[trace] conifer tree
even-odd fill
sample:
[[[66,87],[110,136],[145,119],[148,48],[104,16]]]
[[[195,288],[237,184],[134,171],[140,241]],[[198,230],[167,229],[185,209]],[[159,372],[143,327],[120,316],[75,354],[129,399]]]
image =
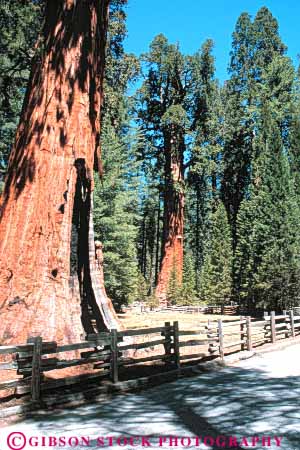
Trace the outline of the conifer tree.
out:
[[[223,169],[222,184],[221,188],[222,198],[227,210],[231,226],[233,239],[233,247],[236,243],[235,228],[236,216],[241,202],[245,195],[250,181],[250,169],[252,153],[252,141],[254,124],[252,120],[252,116],[249,108],[252,104],[253,81],[252,77],[253,63],[253,42],[251,18],[248,13],[243,13],[238,19],[233,35],[232,48],[229,69],[230,78],[226,83],[223,90],[224,104],[225,104],[224,119],[225,123],[224,130]]]
[[[210,239],[207,245],[201,279],[201,298],[206,301],[215,304],[223,305],[229,302],[231,298],[232,282],[232,263],[233,261],[231,232],[226,210],[222,202],[220,201],[215,211],[211,215]]]
[[[184,184],[184,155],[186,148],[185,136],[188,125],[188,120],[186,108],[187,94],[187,84],[189,72],[188,61],[180,52],[178,45],[169,44],[166,38],[161,34],[156,37],[150,45],[150,52],[142,56],[147,67],[147,74],[139,93],[138,117],[148,139],[152,157],[156,159],[158,170],[163,173],[163,200],[164,204],[162,242],[161,249],[162,253],[161,262],[156,291],[158,297],[164,302],[166,298],[170,275],[174,264],[178,284],[182,283],[183,259],[183,226]]]
[[[300,216],[299,205],[295,190],[294,181],[287,154],[283,146],[280,131],[270,112],[265,110],[265,117],[263,138],[260,142],[260,153],[254,169],[253,180],[249,198],[244,199],[238,215],[238,243],[235,260],[235,273],[238,278],[237,283],[240,287],[239,294],[240,301],[251,309],[259,307],[271,309],[287,308],[297,304],[299,296],[299,280],[300,258],[299,236]]]
[[[197,302],[199,299],[197,291],[196,277],[197,275],[195,267],[195,263],[193,254],[186,249],[184,255],[183,279],[183,282],[180,291],[180,303],[184,305],[189,305]]]
[[[208,238],[209,228],[209,222],[208,218],[211,210],[215,208],[219,194],[219,183],[222,167],[221,155],[222,151],[222,108],[219,85],[214,76],[215,69],[214,64],[214,58],[212,54],[213,44],[212,40],[207,40],[196,54],[191,59],[192,74],[191,79],[192,86],[191,93],[192,109],[191,113],[194,138],[191,147],[191,158],[189,163],[188,186],[186,197],[186,246],[192,252],[195,265],[197,290],[200,286],[200,274],[203,263],[205,242]]]
[[[103,250],[104,260],[103,264],[105,285],[107,293],[116,306],[129,303],[137,298],[138,279],[137,242],[139,216],[138,212],[139,208],[136,192],[138,176],[133,174],[137,172],[134,162],[130,161],[130,149],[111,133],[105,130],[105,135],[102,139],[102,152],[104,176],[102,182],[96,179],[95,198],[95,235],[103,244]]]
[[[272,108],[276,110],[282,137],[286,136],[289,123],[287,112],[289,108],[294,75],[290,60],[285,55],[286,47],[282,42],[279,35],[278,23],[267,8],[263,7],[258,12],[253,22],[247,13],[243,13],[238,20],[233,37],[233,45],[229,69],[230,79],[226,84],[224,91],[225,109],[225,127],[223,161],[222,197],[227,210],[232,228],[233,244],[234,249],[237,243],[236,232],[236,219],[241,202],[247,195],[251,180],[252,163],[256,156],[254,152],[254,138],[260,128],[259,122],[262,114],[262,104],[267,100],[272,103]]]

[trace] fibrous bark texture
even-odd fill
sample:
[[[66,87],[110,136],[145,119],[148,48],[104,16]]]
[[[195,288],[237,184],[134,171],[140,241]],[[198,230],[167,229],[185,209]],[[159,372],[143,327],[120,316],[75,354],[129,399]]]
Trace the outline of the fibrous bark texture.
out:
[[[43,34],[43,42],[34,63],[13,150],[11,154],[5,188],[1,201],[0,224],[0,305],[1,309],[0,338],[2,342],[23,342],[30,336],[40,334],[43,338],[60,342],[68,342],[83,339],[85,332],[96,331],[90,318],[91,313],[97,323],[97,327],[105,326],[109,328],[117,325],[113,314],[108,312],[106,296],[97,279],[99,273],[96,266],[93,228],[92,203],[94,156],[97,152],[99,144],[100,123],[99,119],[104,60],[105,39],[108,13],[108,0],[48,0],[46,6],[46,19]],[[70,282],[71,240],[74,230],[76,235],[75,251],[77,259],[77,286]]]
[[[165,180],[164,203],[164,217],[162,247],[162,258],[156,291],[156,295],[161,305],[166,304],[169,285],[171,277],[173,276],[178,286],[182,284],[183,265],[183,248],[184,214],[184,195],[183,186],[184,182],[183,163],[183,150],[184,146],[183,139],[180,139],[178,144],[178,138],[170,136],[165,138],[165,142],[171,143],[166,147],[165,154]]]

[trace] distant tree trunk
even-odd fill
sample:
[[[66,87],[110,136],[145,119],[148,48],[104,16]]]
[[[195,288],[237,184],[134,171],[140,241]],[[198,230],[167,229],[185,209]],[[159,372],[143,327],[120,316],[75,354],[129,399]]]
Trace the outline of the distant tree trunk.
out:
[[[179,287],[182,283],[183,265],[183,238],[184,216],[184,170],[183,165],[184,143],[184,138],[180,135],[171,132],[170,134],[165,134],[165,179],[164,202],[163,230],[162,247],[162,258],[156,291],[156,295],[159,300],[160,304],[165,304],[167,300],[167,295],[170,278],[174,271],[177,281]]]
[[[158,281],[159,268],[160,256],[159,258],[160,252],[159,253],[160,248],[160,224],[161,216],[160,218],[161,212],[161,204],[160,206],[161,198],[160,193],[159,191],[158,198],[158,205],[157,214],[156,233],[156,246],[155,265],[155,285],[157,285]]]
[[[195,261],[196,283],[196,290],[198,291],[200,287],[199,284],[199,278],[201,263],[200,256],[202,252],[200,250],[200,226],[201,228],[200,217],[200,189],[198,183],[196,186],[196,220],[195,241],[195,254],[196,256]]]
[[[115,326],[115,315],[102,312],[107,302],[97,280],[93,227],[93,178],[94,156],[99,145],[100,123],[99,119],[104,61],[104,52],[109,0],[48,0],[46,4],[46,19],[43,33],[44,43],[34,63],[13,150],[10,157],[8,175],[1,200],[0,223],[0,302],[1,314],[0,337],[2,342],[24,342],[28,336],[40,334],[43,338],[65,342],[81,339],[85,333],[95,330],[89,317],[90,310],[98,312],[97,327]],[[70,285],[71,235],[76,243],[78,281],[79,289],[72,290]]]
[[[146,217],[145,214],[143,218],[142,229],[142,244],[141,263],[141,271],[144,277],[146,276],[146,271],[147,253],[147,248],[146,229]]]

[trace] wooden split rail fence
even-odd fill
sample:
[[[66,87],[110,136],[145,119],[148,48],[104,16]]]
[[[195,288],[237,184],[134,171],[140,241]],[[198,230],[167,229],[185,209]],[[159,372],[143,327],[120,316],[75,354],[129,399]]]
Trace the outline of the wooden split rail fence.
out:
[[[159,312],[166,312],[166,313],[170,312],[192,313],[190,314],[199,313],[209,314],[230,315],[237,315],[239,308],[237,305],[232,306],[228,305],[218,306],[211,305],[199,306],[194,305],[184,306],[171,305],[161,309],[156,310]]]
[[[182,363],[189,361],[218,357],[224,358],[225,354],[243,350],[250,350],[265,343],[274,343],[279,339],[294,337],[300,334],[300,316],[294,316],[293,311],[285,312],[281,315],[276,316],[274,312],[260,320],[252,319],[248,317],[242,317],[238,320],[228,321],[223,320],[199,322],[199,327],[194,330],[181,330],[177,321],[172,324],[168,322],[162,327],[129,330],[123,331],[112,330],[108,332],[88,335],[84,342],[64,345],[59,345],[55,342],[44,342],[41,337],[30,338],[26,344],[0,347],[0,358],[6,362],[0,362],[0,372],[7,371],[12,371],[20,377],[0,382],[0,394],[4,391],[10,391],[10,395],[17,395],[30,394],[32,402],[40,402],[44,392],[75,385],[80,385],[85,388],[92,383],[98,383],[104,378],[110,378],[113,383],[118,383],[120,373],[125,380],[128,368],[142,364],[151,364],[159,361],[179,370]],[[49,376],[51,371],[57,375],[60,370],[79,366],[84,366],[89,369],[89,373],[77,375]],[[69,354],[70,360],[65,356]]]

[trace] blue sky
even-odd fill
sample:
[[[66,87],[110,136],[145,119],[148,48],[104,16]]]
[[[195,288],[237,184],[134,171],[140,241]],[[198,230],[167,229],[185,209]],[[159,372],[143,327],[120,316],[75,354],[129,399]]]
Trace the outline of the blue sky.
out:
[[[269,0],[264,1],[256,0],[128,0],[127,12],[128,16],[127,24],[128,34],[125,44],[126,51],[138,54],[147,51],[149,44],[156,34],[163,32],[171,42],[179,42],[184,53],[194,53],[206,38],[211,38],[215,41],[216,73],[217,77],[222,81],[227,77],[226,72],[229,59],[229,53],[231,45],[231,36],[237,19],[241,12],[248,11],[253,17],[260,7],[267,6],[279,22],[280,34],[284,42],[288,47],[288,54],[297,64],[297,56],[300,52],[300,0]]]

